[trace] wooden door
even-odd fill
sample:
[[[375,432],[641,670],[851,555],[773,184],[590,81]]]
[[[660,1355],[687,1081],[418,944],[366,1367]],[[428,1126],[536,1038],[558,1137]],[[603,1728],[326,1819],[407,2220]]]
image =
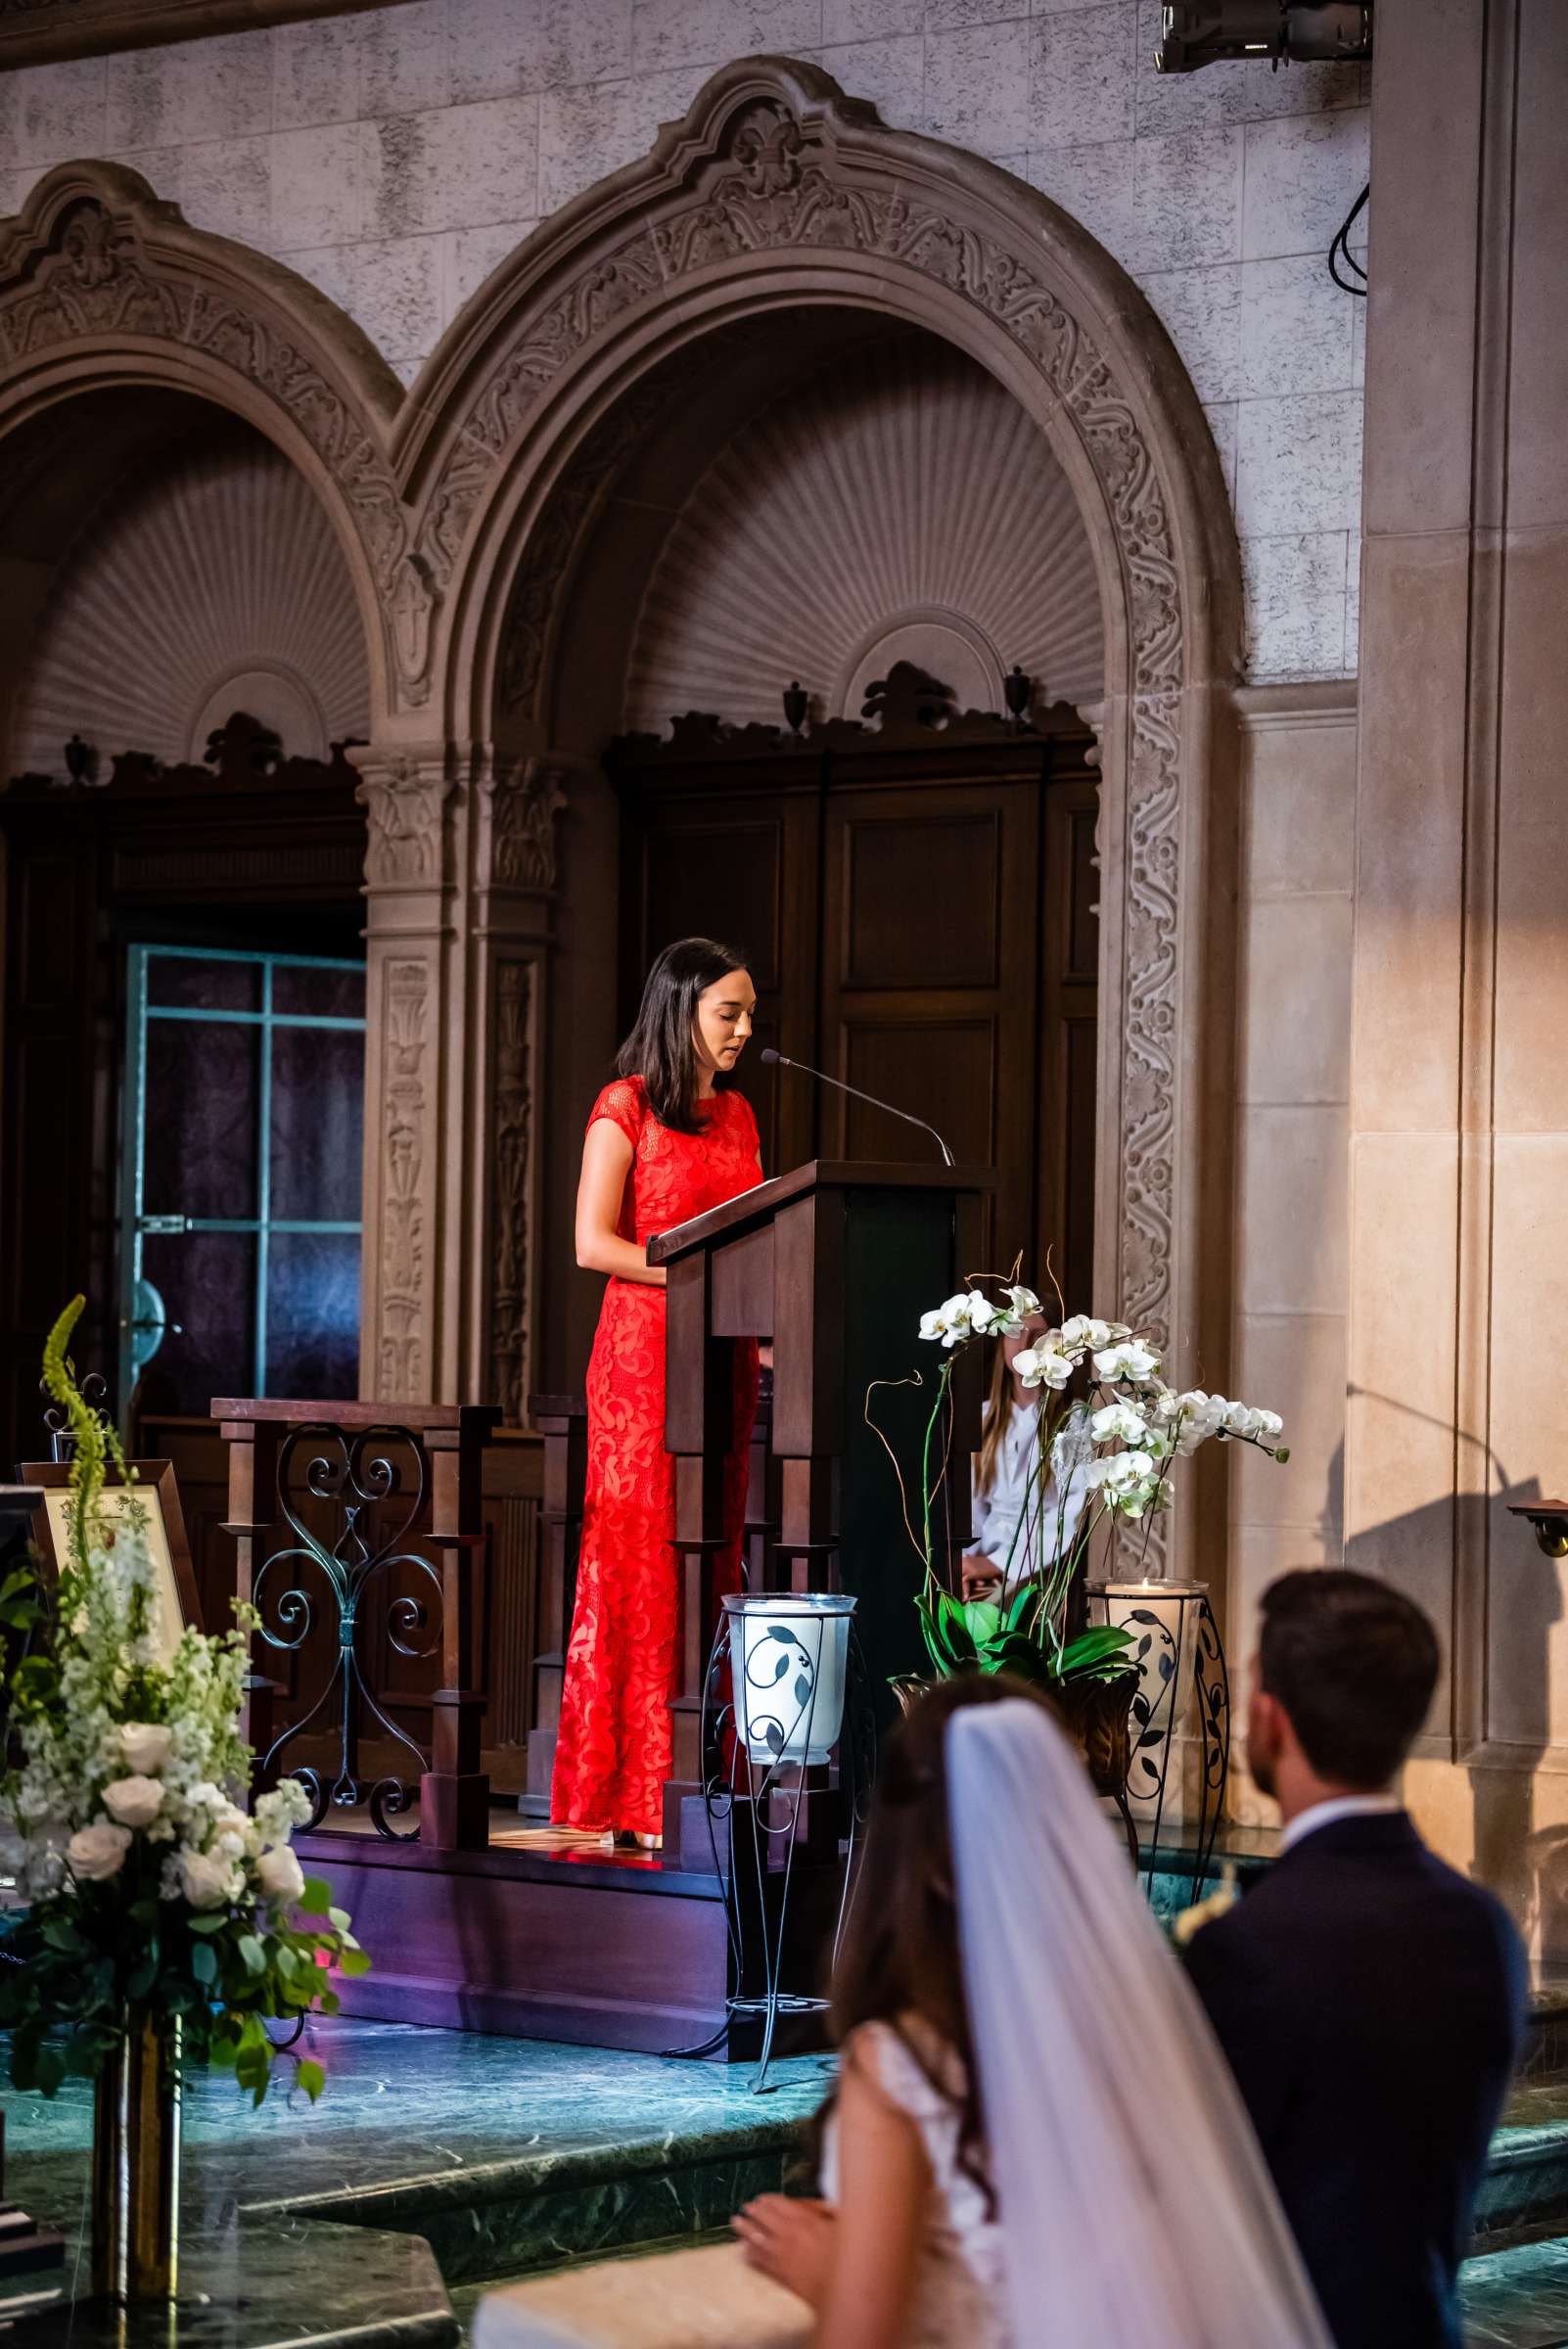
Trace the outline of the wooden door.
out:
[[[744,1059],[740,1082],[759,1119],[764,1169],[775,1174],[814,1155],[814,1105],[809,1087],[784,1070],[762,1066],[760,1053],[766,1046],[808,1059],[813,1058],[816,980],[818,794],[810,778],[807,788],[712,788],[641,800],[626,829],[623,878],[623,1034],[631,1027],[645,971],[664,946],[686,936],[711,936],[746,954],[759,997],[752,1043]]]
[[[1028,1259],[1036,1217],[1037,1043],[1039,960],[1040,789],[1038,782],[963,775],[928,785],[915,778],[835,791],[825,812],[820,1033],[829,1072],[926,1120],[945,1137],[958,1165],[995,1168],[1000,1187],[987,1202],[986,1260],[971,1271],[1004,1271],[1021,1250]],[[832,1157],[929,1160],[937,1155],[932,1138],[865,1104],[830,1092],[822,1103],[823,1148]]]

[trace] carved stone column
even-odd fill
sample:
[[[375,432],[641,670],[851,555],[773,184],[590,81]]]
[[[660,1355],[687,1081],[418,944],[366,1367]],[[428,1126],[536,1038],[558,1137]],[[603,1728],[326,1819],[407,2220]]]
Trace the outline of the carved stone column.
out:
[[[521,1424],[532,1374],[537,1320],[540,1160],[537,1115],[542,1093],[549,949],[557,876],[556,816],[565,801],[565,767],[544,758],[498,759],[487,746],[473,760],[468,991],[472,1066],[465,1179],[474,1248],[465,1284],[464,1374],[472,1391],[499,1404],[507,1424]]]
[[[361,1392],[383,1402],[494,1403],[517,1425],[528,1389],[536,1282],[538,1158],[536,1133],[556,863],[555,829],[565,768],[544,759],[498,760],[486,744],[466,755],[452,749],[366,749],[356,754],[367,819],[367,1041]]]
[[[449,1360],[447,1188],[443,1181],[443,1143],[461,1097],[461,1005],[452,989],[461,808],[454,808],[454,762],[445,749],[384,751],[373,745],[354,754],[366,814],[367,1002],[360,1384],[363,1397],[389,1403],[482,1400],[477,1394],[441,1393]]]

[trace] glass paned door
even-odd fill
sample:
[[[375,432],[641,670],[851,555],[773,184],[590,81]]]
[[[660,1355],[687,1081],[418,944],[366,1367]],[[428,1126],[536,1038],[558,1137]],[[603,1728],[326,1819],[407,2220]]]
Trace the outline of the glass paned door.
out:
[[[121,1208],[120,1393],[122,1414],[143,1371],[158,1384],[161,1409],[202,1417],[215,1394],[285,1395],[338,1401],[355,1395],[358,1371],[365,976],[362,962],[133,944],[127,971],[127,1057]]]

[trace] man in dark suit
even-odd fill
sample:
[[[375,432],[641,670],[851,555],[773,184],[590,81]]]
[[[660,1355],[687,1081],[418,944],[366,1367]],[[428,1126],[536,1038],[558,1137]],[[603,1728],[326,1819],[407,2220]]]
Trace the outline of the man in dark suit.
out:
[[[1355,1572],[1292,1572],[1265,1592],[1247,1731],[1252,1777],[1279,1802],[1284,1828],[1280,1857],[1240,1903],[1197,1933],[1188,1950],[1189,1972],[1230,2064],[1339,2349],[1458,2349],[1461,2338],[1455,2284],[1492,2133],[1503,2103],[1523,2029],[1527,1969],[1517,1932],[1499,1902],[1426,1850],[1394,1787],[1431,1702],[1440,1664],[1437,1637],[1424,1614],[1388,1585]]]

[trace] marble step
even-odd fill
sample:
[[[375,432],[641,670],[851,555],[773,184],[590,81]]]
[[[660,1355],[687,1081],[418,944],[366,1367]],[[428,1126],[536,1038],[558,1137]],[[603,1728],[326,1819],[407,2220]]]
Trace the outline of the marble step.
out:
[[[1560,2349],[1568,2339],[1568,2241],[1552,2240],[1477,2256],[1465,2264],[1461,2277],[1465,2349]]]

